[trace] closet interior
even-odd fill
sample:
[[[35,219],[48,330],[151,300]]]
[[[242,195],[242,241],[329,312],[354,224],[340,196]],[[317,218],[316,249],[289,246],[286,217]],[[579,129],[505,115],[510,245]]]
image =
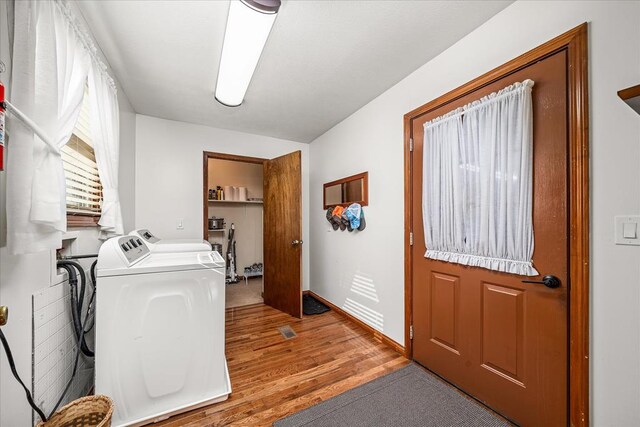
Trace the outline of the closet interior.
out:
[[[239,307],[263,302],[263,164],[243,161],[214,158],[208,157],[207,162],[207,210],[206,235],[214,250],[220,252],[227,262],[226,275],[226,308]]]

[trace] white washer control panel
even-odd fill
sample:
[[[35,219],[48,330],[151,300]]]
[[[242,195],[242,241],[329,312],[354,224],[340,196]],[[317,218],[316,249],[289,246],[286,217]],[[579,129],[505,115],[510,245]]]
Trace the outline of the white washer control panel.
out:
[[[150,252],[147,246],[140,237],[134,236],[123,236],[118,239],[118,245],[121,252],[124,256],[129,266],[134,264],[141,259],[147,256]]]
[[[139,230],[138,231],[139,235],[147,242],[152,243],[156,243],[160,241],[160,239],[159,239],[152,234],[148,229],[141,229]]]

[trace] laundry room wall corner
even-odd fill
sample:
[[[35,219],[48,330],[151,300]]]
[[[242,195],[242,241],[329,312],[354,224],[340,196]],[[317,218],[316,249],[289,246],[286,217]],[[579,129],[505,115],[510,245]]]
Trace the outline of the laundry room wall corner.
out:
[[[309,181],[310,153],[309,144],[258,135],[164,119],[138,114],[136,118],[135,217],[135,228],[147,228],[163,239],[184,238],[198,238],[202,237],[203,211],[202,185],[203,175],[203,151],[269,159],[300,150],[302,154],[302,222],[303,226],[302,283],[303,290],[309,289],[309,246],[307,241],[309,234]],[[176,224],[182,219],[182,230]]]
[[[123,90],[119,90],[118,98],[120,109],[120,151],[119,172],[118,176],[119,182],[119,194],[123,220],[124,231],[127,233],[134,229],[135,219],[135,174],[136,114],[127,97]]]

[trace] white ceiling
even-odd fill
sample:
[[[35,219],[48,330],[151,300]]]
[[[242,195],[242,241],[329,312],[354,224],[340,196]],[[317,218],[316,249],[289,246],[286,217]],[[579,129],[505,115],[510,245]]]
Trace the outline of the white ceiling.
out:
[[[96,39],[115,72],[136,112],[141,114],[305,142],[310,142],[460,39],[508,5],[512,1],[372,1],[352,0],[332,1],[292,0],[284,1],[242,106],[235,108],[223,107],[213,97],[229,1],[215,1],[85,0],[78,3]]]

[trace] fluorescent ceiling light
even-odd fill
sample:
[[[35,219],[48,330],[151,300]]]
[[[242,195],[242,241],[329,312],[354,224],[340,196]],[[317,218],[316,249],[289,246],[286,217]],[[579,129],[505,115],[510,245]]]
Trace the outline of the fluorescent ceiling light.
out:
[[[227,106],[239,106],[242,102],[276,17],[280,4],[280,0],[231,0],[216,87],[215,98],[221,103]]]

